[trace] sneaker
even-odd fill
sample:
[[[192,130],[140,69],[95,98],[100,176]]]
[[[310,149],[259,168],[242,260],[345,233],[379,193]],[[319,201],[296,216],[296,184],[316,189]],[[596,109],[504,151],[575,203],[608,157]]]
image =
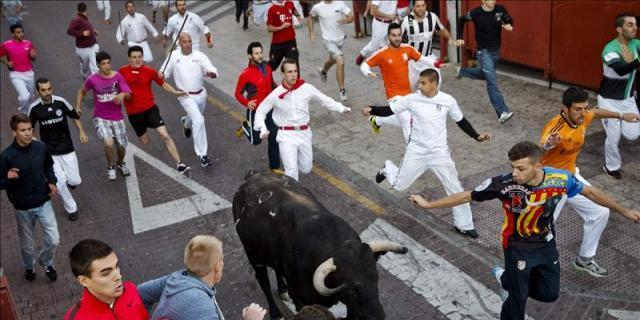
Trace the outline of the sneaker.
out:
[[[49,279],[51,281],[56,281],[57,279],[57,273],[53,266],[44,266],[44,268],[46,275]]]
[[[108,167],[107,170],[108,180],[112,181],[116,180],[116,171],[115,166],[110,166],[112,167]]]
[[[126,162],[121,163],[123,164],[117,164],[117,168],[119,173],[123,176],[130,176],[131,172],[130,171],[126,165]]]
[[[365,57],[360,54],[359,54],[356,59],[356,65],[360,66],[364,61],[365,59]]]
[[[459,80],[462,78],[461,73],[460,75],[461,70],[461,66],[460,65],[456,67],[456,73],[455,78]]]
[[[491,270],[491,274],[492,274],[499,284],[499,295],[503,303],[507,298],[509,296],[507,291],[503,289],[501,282],[501,277],[505,270],[502,268],[498,266],[493,266]]]
[[[381,168],[376,175],[375,180],[378,184],[382,182],[386,179],[386,175],[384,171],[384,168]]]
[[[320,75],[321,79],[322,82],[325,83],[327,82],[327,74],[324,70],[323,68],[318,68],[318,74]]]
[[[70,221],[74,221],[78,220],[79,216],[79,212],[77,211],[73,212],[68,214],[68,218]]]
[[[284,175],[284,171],[282,169],[278,168],[274,169],[271,169],[271,173],[272,172],[279,175]]]
[[[499,120],[499,122],[502,124],[506,123],[507,121],[513,117],[514,113],[512,112],[504,112],[500,115]]]
[[[209,155],[206,155],[201,157],[201,162],[200,160],[201,167],[207,167],[212,165],[213,164],[210,160],[208,156]]]
[[[343,101],[343,102],[348,100],[348,95],[347,97],[346,89],[340,89],[339,92],[340,100]]]
[[[603,170],[606,174],[615,179],[621,179],[621,174],[619,170],[607,170],[609,169],[605,166],[607,165],[603,165]]]
[[[243,121],[241,127],[240,127],[235,131],[235,135],[239,138],[240,138],[244,135],[244,131],[245,123],[248,121]]]
[[[190,138],[192,134],[192,132],[191,128],[187,128],[186,125],[186,116],[182,116],[184,117],[181,117],[181,121],[183,129],[183,133],[186,138]]]
[[[179,162],[177,165],[177,171],[182,174],[185,175],[189,175],[191,170],[191,167],[188,166],[182,162]]]
[[[24,273],[24,276],[27,281],[34,281],[36,278],[36,274],[34,269],[32,268],[28,269],[26,269]]]
[[[474,239],[477,239],[479,236],[475,229],[466,230],[462,230],[454,226],[455,231],[464,236],[466,236],[470,237]]]
[[[370,115],[369,120],[371,126],[372,132],[375,134],[379,134],[380,132],[380,128],[382,128],[378,125],[377,124],[376,120],[376,116],[371,116]]]
[[[608,271],[600,266],[592,259],[588,262],[583,262],[579,257],[575,257],[577,258],[573,262],[573,267],[578,271],[582,271],[586,272],[595,277],[604,277],[608,275]]]

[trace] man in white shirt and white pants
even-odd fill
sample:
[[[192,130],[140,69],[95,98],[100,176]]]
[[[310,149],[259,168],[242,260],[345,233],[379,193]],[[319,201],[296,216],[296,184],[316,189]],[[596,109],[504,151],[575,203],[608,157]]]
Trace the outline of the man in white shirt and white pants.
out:
[[[173,76],[176,88],[189,94],[188,96],[180,97],[178,99],[181,105],[187,114],[186,118],[182,116],[183,132],[188,139],[193,133],[194,147],[196,155],[200,158],[201,166],[206,167],[213,165],[207,154],[208,146],[205,124],[203,114],[207,99],[207,92],[204,86],[204,75],[215,79],[218,75],[218,72],[206,55],[199,51],[192,49],[192,42],[191,37],[187,32],[182,32],[179,37],[179,41],[180,49],[173,52],[163,64],[166,68],[162,75],[166,74],[167,78]]]
[[[193,49],[200,51],[200,42],[201,34],[204,34],[207,41],[207,47],[212,49],[213,41],[209,28],[205,24],[201,17],[194,13],[186,10],[186,0],[176,0],[175,5],[178,12],[170,17],[164,30],[163,31],[163,35],[170,38],[173,42],[179,36],[178,34],[186,17],[187,20],[182,31],[187,33],[191,36]],[[167,43],[164,36],[162,40],[164,46]]]
[[[283,83],[272,91],[261,103],[256,112],[254,122],[254,130],[260,131],[260,137],[264,139],[268,137],[269,132],[265,123],[266,115],[273,109],[272,119],[278,128],[277,141],[279,145],[280,157],[286,175],[296,180],[299,180],[299,172],[306,174],[311,172],[313,159],[312,146],[312,135],[309,125],[310,118],[309,109],[309,103],[314,101],[331,110],[347,114],[351,109],[325,95],[313,86],[298,78],[297,64],[295,60],[286,58],[280,67],[283,74]]]
[[[426,69],[421,73],[419,82],[420,90],[401,98],[389,106],[375,107],[367,107],[363,108],[363,114],[368,115],[386,116],[406,111],[410,113],[412,121],[411,135],[402,161],[399,167],[389,160],[385,160],[385,165],[376,176],[376,182],[380,183],[387,178],[394,189],[401,191],[405,190],[422,175],[426,169],[431,169],[436,176],[441,182],[448,195],[463,191],[447,142],[447,117],[451,118],[466,133],[479,142],[484,142],[490,140],[490,134],[478,134],[464,117],[455,99],[451,96],[438,90],[440,74],[434,69]],[[478,235],[474,228],[471,209],[468,203],[453,208],[453,213],[455,230],[462,235],[477,239]]]
[[[144,15],[135,12],[135,5],[133,1],[127,1],[125,7],[126,7],[127,15],[122,20],[118,26],[116,32],[116,39],[120,44],[124,45],[124,37],[126,34],[128,47],[139,46],[143,48],[143,58],[146,63],[151,63],[153,59],[152,53],[147,41],[147,30],[151,33],[154,38],[158,36],[158,32]]]
[[[357,66],[361,65],[365,58],[369,57],[373,53],[387,44],[387,32],[389,23],[393,22],[398,19],[396,10],[397,8],[397,0],[373,0],[371,3],[371,14],[374,18],[372,25],[371,39],[367,45],[361,50],[356,60]]]

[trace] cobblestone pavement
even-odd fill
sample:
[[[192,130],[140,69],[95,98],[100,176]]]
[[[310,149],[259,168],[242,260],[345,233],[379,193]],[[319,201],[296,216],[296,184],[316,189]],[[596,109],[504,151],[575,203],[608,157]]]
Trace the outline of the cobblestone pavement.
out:
[[[301,182],[331,211],[345,218],[355,230],[364,234],[385,223],[416,243],[415,258],[424,258],[428,252],[442,259],[439,267],[421,265],[413,279],[406,279],[382,260],[379,269],[379,295],[389,319],[489,319],[496,316],[493,305],[498,287],[489,272],[491,265],[503,261],[497,238],[502,219],[497,202],[474,204],[472,208],[480,240],[468,240],[452,232],[450,210],[436,210],[426,213],[411,207],[406,200],[407,193],[395,192],[386,185],[376,185],[372,178],[387,157],[398,161],[404,152],[400,131],[384,128],[379,136],[372,136],[366,120],[356,112],[346,117],[316,107],[312,110],[315,166],[313,173],[301,178]],[[1,264],[9,280],[21,319],[58,319],[78,299],[81,290],[69,269],[67,253],[78,240],[89,237],[105,240],[117,251],[125,278],[137,283],[166,274],[181,267],[184,245],[195,234],[215,234],[224,242],[225,266],[223,281],[218,285],[218,300],[227,318],[237,317],[242,307],[254,301],[266,304],[235,232],[230,209],[201,213],[185,220],[186,209],[179,207],[167,220],[170,225],[134,234],[134,206],[130,205],[131,183],[120,177],[116,182],[108,182],[105,176],[103,152],[87,116],[82,119],[90,139],[87,145],[76,144],[83,184],[73,191],[82,214],[77,222],[66,220],[59,198],[54,200],[62,240],[57,255],[58,281],[49,284],[40,268],[36,282],[30,283],[23,279],[13,209],[5,196],[0,197]],[[229,201],[248,169],[267,170],[266,145],[254,147],[233,135],[245,111],[231,98],[238,74],[246,64],[246,45],[257,38],[268,49],[269,37],[264,28],[252,25],[246,33],[234,22],[232,2],[216,1],[189,2],[189,9],[200,14],[211,28],[215,48],[203,50],[220,70],[220,77],[208,84],[210,101],[205,113],[211,155],[215,163],[212,168],[200,169],[193,153],[192,142],[181,134],[179,118],[184,112],[172,97],[156,89],[158,105],[183,159],[194,167],[193,184],[180,183],[149,158],[174,167],[157,134],[151,133],[151,144],[143,146],[129,129],[130,142],[143,151],[133,156],[141,206],[145,208],[162,208],[165,204],[196,195],[195,184]],[[581,219],[567,208],[557,226],[562,271],[560,299],[552,304],[528,302],[527,314],[533,319],[631,319],[640,313],[640,233],[637,225],[631,225],[613,213],[598,250],[598,261],[610,270],[610,276],[598,279],[573,271],[570,265],[581,240]],[[499,77],[502,90],[517,116],[504,126],[498,124],[490,108],[483,83],[466,80],[455,81],[452,67],[444,70],[443,90],[457,98],[465,115],[479,131],[490,131],[494,140],[488,144],[476,144],[452,124],[449,129],[450,144],[463,186],[471,189],[488,177],[509,169],[505,152],[516,140],[536,139],[544,123],[559,111],[561,91],[548,89],[503,76]],[[38,50],[36,77],[45,76],[52,80],[54,93],[72,101],[82,83],[73,49],[73,39],[65,34],[66,26],[75,13],[75,1],[29,1],[25,18],[26,38],[32,40]],[[594,123],[579,161],[581,172],[591,183],[611,193],[626,206],[640,207],[639,142],[623,142],[623,180],[613,181],[601,173],[604,133],[599,123]],[[358,111],[364,105],[385,103],[381,83],[363,78],[353,63],[356,53],[369,39],[352,39],[353,29],[349,27],[349,38],[345,44],[348,104]],[[321,83],[315,71],[326,55],[320,41],[309,43],[307,29],[297,29],[303,78],[337,99],[337,86],[331,73],[327,83]],[[115,67],[126,63],[126,49],[115,43],[115,25],[103,25],[93,0],[88,2],[90,17],[100,32],[99,40],[101,48],[111,53]],[[15,108],[15,93],[4,69],[1,73],[0,143],[3,148],[12,138],[7,123]],[[416,284],[418,280],[428,281],[448,264],[459,273],[454,277],[468,280],[467,286],[457,287],[443,285],[427,291],[428,285]],[[410,189],[435,198],[445,194],[433,175],[426,174]],[[124,15],[124,3],[112,1],[112,17],[117,18],[117,9]],[[487,302],[484,310],[468,308],[470,301]],[[151,8],[139,1],[137,10],[150,17]],[[152,42],[157,68],[162,46]],[[9,33],[2,20],[1,38],[8,39]],[[463,294],[470,300],[455,300]]]

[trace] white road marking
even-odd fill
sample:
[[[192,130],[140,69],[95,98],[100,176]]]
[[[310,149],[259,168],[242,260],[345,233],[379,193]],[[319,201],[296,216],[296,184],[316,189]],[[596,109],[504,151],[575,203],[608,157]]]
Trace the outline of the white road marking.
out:
[[[382,219],[378,219],[360,234],[362,241],[379,240],[388,240],[397,242],[408,248],[409,252],[405,255],[389,254],[380,257],[379,261],[380,265],[405,283],[417,293],[425,297],[427,301],[450,319],[484,319],[491,320],[499,318],[502,303],[498,295],[460,270],[446,260],[429,250],[407,235]],[[528,315],[526,319],[532,319]]]
[[[131,175],[126,180],[134,235],[136,234],[170,225],[231,207],[231,203],[203,186],[185,176],[129,142],[125,161],[129,164]],[[134,156],[144,161],[179,184],[189,189],[195,194],[191,196],[148,207],[143,207],[135,164]]]
[[[620,320],[636,320],[640,319],[640,311],[615,310],[609,309],[605,309],[608,314]]]
[[[202,15],[202,20],[206,22],[229,9],[234,6],[234,3],[230,1],[230,2],[227,3],[219,7],[214,10],[203,16]]]

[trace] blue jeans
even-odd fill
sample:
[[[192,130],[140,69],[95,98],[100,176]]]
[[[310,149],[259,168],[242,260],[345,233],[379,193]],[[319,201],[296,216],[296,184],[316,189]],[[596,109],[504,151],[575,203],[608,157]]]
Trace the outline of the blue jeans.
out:
[[[498,117],[504,112],[509,112],[509,109],[506,104],[498,86],[496,74],[496,66],[499,59],[499,50],[491,51],[487,49],[480,49],[477,53],[477,57],[480,67],[472,68],[464,68],[460,70],[460,76],[476,80],[486,80],[487,90],[492,106],[493,106]]]
[[[21,253],[25,269],[30,269],[34,267],[35,259],[33,254],[34,250],[34,233],[36,221],[40,222],[44,235],[44,245],[38,256],[38,263],[43,266],[52,266],[55,252],[60,240],[57,223],[51,201],[47,201],[42,206],[25,210],[16,210],[16,219],[21,248]]]

